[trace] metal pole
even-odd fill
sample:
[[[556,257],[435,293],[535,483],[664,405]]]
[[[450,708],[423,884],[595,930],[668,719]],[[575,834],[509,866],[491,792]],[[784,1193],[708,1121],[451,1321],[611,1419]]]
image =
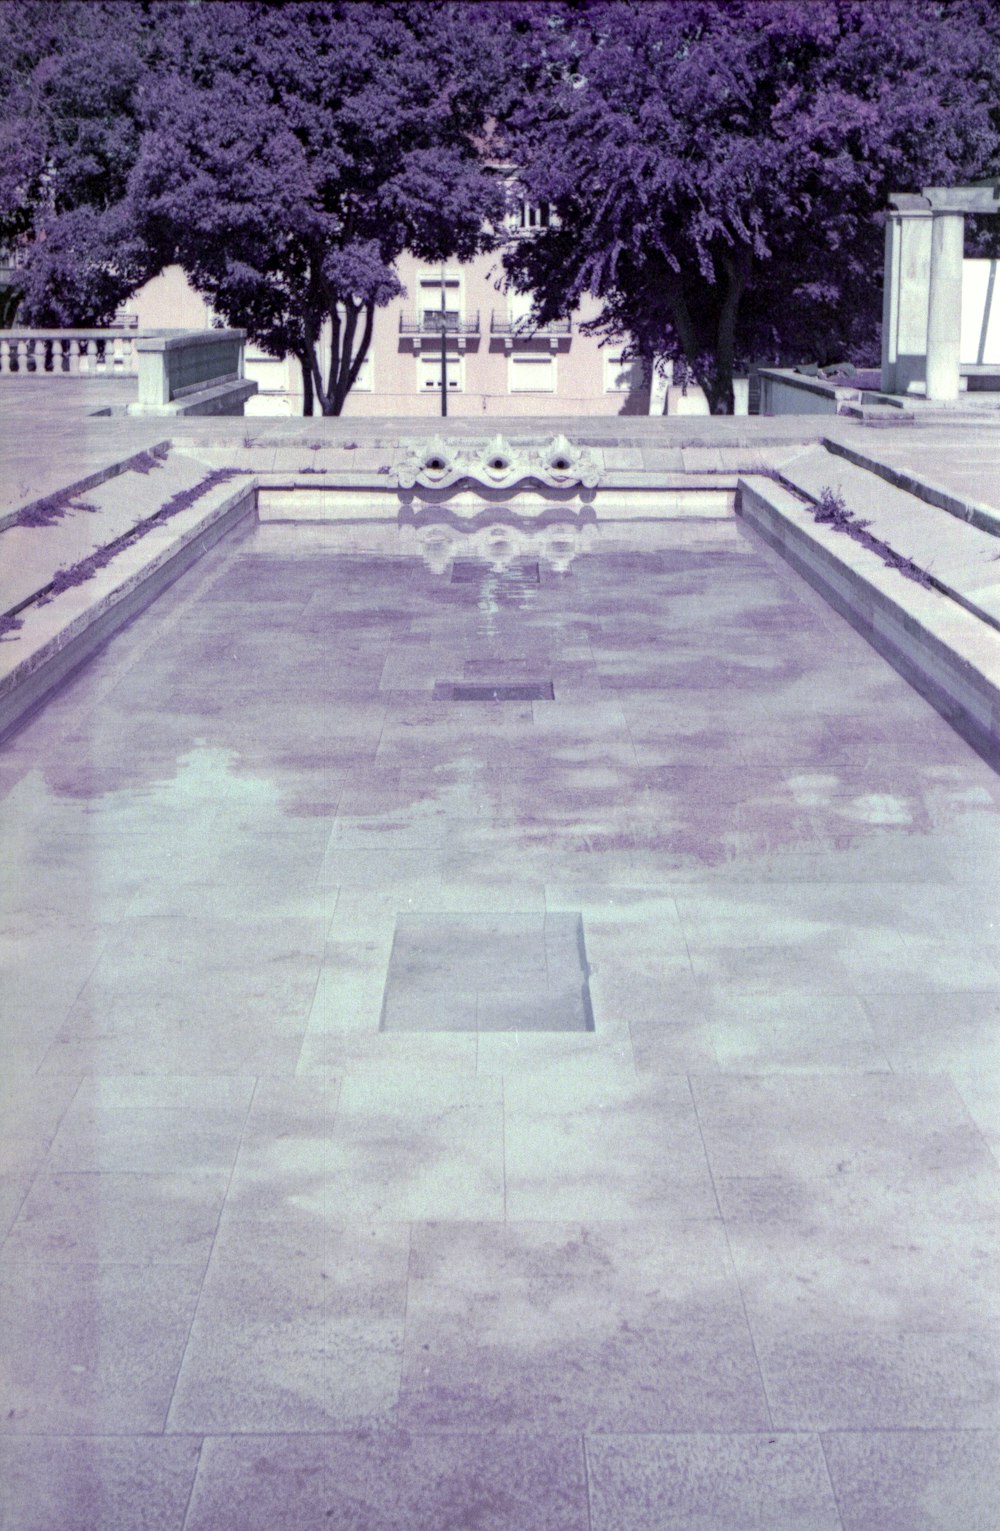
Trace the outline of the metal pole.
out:
[[[442,417],[447,417],[447,365],[446,332],[447,325],[446,314],[446,270],[442,264],[441,277],[440,323],[441,327],[441,413]]]

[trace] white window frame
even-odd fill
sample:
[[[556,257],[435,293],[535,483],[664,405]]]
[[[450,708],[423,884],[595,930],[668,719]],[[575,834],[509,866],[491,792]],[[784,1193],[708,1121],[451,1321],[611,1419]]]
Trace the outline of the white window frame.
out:
[[[530,292],[518,292],[512,289],[507,292],[507,312],[508,322],[517,329],[518,333],[530,334],[531,327],[529,321],[534,300],[534,294]]]
[[[440,348],[431,345],[425,350],[421,350],[416,357],[417,368],[416,391],[421,394],[440,394]],[[448,350],[446,357],[449,387],[448,391],[449,395],[466,392],[465,369],[465,355]]]
[[[510,353],[508,357],[508,394],[534,394],[555,395],[558,390],[558,375],[557,356],[552,352],[515,352]],[[537,367],[536,378],[544,376],[551,379],[551,386],[524,387],[523,380],[530,375],[530,367]],[[515,386],[515,377],[521,381],[522,386]]]
[[[620,358],[626,343],[622,343],[615,347],[606,347],[603,352],[604,378],[604,393],[625,396],[637,391],[642,385],[642,360],[637,357],[625,362]]]
[[[442,272],[439,267],[421,269],[416,275],[417,316],[422,325],[426,312],[440,312]],[[465,316],[465,285],[464,274],[460,268],[445,267],[444,274],[446,303],[445,312],[455,314],[460,322]],[[425,302],[425,296],[431,300]]]
[[[516,230],[523,234],[529,234],[555,226],[555,216],[549,202],[533,203],[526,200],[519,200],[514,216],[514,225]]]

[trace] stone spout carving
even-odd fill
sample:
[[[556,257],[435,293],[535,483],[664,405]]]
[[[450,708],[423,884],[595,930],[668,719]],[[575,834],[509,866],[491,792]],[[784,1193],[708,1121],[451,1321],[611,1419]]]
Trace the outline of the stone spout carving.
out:
[[[449,489],[460,485],[464,488],[511,491],[522,485],[538,484],[552,489],[595,488],[601,479],[600,469],[590,453],[560,435],[540,448],[515,447],[498,434],[483,447],[473,445],[463,449],[449,443],[439,436],[428,442],[408,442],[397,468],[396,477],[399,488]]]
[[[419,484],[425,487],[448,487],[462,477],[462,470],[457,465],[457,454],[454,448],[437,435],[428,443],[407,443],[405,455],[397,467],[397,482],[400,487],[411,488]]]
[[[559,487],[577,483],[589,488],[596,487],[600,478],[600,470],[590,453],[579,447],[573,446],[564,435],[559,435],[546,447],[539,452],[543,481]]]

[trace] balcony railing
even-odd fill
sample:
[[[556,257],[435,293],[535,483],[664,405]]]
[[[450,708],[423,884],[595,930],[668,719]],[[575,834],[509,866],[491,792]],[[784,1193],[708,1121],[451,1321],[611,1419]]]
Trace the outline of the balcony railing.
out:
[[[525,339],[546,338],[553,336],[569,336],[572,332],[572,322],[570,318],[556,320],[533,329],[526,318],[512,319],[493,312],[491,316],[491,334]]]
[[[463,336],[480,335],[480,316],[477,310],[474,315],[464,316],[448,312],[442,313],[432,310],[426,310],[419,314],[401,313],[399,324],[399,333],[404,336],[417,336],[440,335],[443,326],[446,334]]]
[[[107,377],[112,376],[135,376],[139,372],[135,341],[160,332],[135,330],[127,333],[105,329],[56,330],[27,329],[0,330],[0,376],[43,376],[66,375]]]

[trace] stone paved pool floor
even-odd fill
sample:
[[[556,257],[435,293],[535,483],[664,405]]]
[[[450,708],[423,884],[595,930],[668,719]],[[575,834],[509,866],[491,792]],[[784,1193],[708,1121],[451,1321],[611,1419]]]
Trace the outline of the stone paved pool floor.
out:
[[[210,552],[0,750],[5,1059],[0,1304],[9,1360],[0,1380],[0,1525],[13,1531],[156,1527],[158,1531],[473,1531],[975,1531],[1000,1524],[1000,1383],[998,777],[854,632],[744,529],[724,522],[602,529],[594,547],[532,585],[496,569],[458,583],[399,551],[396,530],[267,526]],[[581,921],[594,1030],[543,1029],[547,919]],[[477,703],[439,699],[435,686],[471,680],[552,682],[553,699]],[[411,988],[419,1029],[382,1025],[397,930],[409,931]],[[531,1030],[450,1025],[471,993],[532,1008]],[[496,925],[495,941],[454,945],[472,917]],[[424,963],[411,943],[420,930],[434,932]]]

